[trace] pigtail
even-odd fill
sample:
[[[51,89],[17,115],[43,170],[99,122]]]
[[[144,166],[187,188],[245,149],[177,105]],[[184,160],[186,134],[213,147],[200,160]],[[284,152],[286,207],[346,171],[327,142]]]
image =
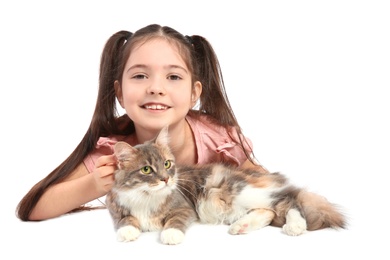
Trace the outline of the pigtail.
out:
[[[198,70],[196,74],[198,75],[203,87],[201,96],[199,109],[200,111],[209,115],[218,123],[226,127],[234,127],[237,132],[239,140],[235,140],[241,144],[242,149],[249,161],[256,164],[253,150],[248,151],[245,147],[252,147],[243,136],[241,128],[236,118],[228,98],[225,88],[221,68],[216,54],[210,43],[204,38],[198,35],[190,36],[190,40],[187,39],[192,45],[195,51],[195,62]],[[231,136],[234,140],[237,137]]]
[[[238,124],[232,109],[225,90],[222,73],[218,59],[210,43],[204,38],[201,36],[195,35],[191,37],[193,47],[195,51],[195,59],[198,69],[198,75],[203,87],[200,99],[200,106],[199,110],[208,114],[218,121],[221,124],[227,126],[237,126]]]
[[[119,80],[122,68],[121,63],[123,55],[123,51],[127,42],[132,35],[132,33],[127,31],[119,31],[110,37],[105,46],[101,57],[99,83],[99,90],[95,110],[91,124],[92,133],[93,133],[96,140],[101,136],[106,136],[112,134],[119,134],[124,129],[119,129],[116,119],[118,115],[114,85],[115,80]]]

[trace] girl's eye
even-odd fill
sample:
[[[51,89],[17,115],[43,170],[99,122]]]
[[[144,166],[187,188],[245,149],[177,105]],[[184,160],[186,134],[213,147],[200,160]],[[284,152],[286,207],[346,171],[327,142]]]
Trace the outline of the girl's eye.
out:
[[[149,166],[145,166],[141,168],[141,172],[144,174],[150,174],[152,172],[152,168]]]
[[[136,79],[145,79],[146,77],[146,76],[142,74],[139,74],[135,75],[131,78]]]
[[[164,166],[167,170],[168,169],[171,167],[171,161],[170,160],[166,160],[164,164]]]
[[[176,75],[171,75],[167,77],[171,80],[179,80],[182,78],[180,76]]]

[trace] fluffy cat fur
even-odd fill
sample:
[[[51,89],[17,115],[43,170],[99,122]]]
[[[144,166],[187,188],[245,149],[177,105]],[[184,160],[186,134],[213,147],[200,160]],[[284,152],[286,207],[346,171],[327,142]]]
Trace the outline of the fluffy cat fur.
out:
[[[195,222],[214,224],[229,224],[229,234],[243,234],[269,225],[280,227],[288,235],[295,236],[300,235],[309,230],[316,230],[326,228],[345,228],[346,222],[344,215],[340,212],[337,206],[321,196],[290,184],[287,178],[279,173],[263,174],[255,168],[237,168],[218,163],[203,165],[175,165],[175,159],[168,146],[168,129],[164,128],[155,139],[133,147],[124,142],[118,142],[115,146],[114,151],[118,161],[118,169],[115,173],[115,184],[106,197],[106,205],[112,218],[117,235],[118,241],[134,241],[142,232],[151,231],[161,231],[160,237],[163,244],[177,244],[183,241],[185,232],[190,225]]]

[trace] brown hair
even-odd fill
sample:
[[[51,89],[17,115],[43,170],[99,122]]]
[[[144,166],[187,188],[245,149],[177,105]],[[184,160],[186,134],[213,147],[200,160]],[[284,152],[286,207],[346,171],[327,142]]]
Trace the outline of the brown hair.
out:
[[[99,137],[113,135],[128,135],[134,133],[135,129],[132,120],[125,114],[120,117],[117,110],[114,83],[117,80],[121,82],[125,64],[135,46],[152,38],[162,37],[177,46],[192,75],[192,81],[199,81],[203,84],[198,109],[189,111],[194,115],[207,114],[218,124],[228,127],[236,127],[241,139],[241,131],[226,94],[221,70],[217,57],[210,43],[204,37],[197,35],[185,36],[170,27],[151,24],[133,33],[126,31],[120,31],[112,35],[106,43],[102,53],[100,65],[99,87],[95,110],[89,127],[82,140],[69,157],[56,168],[47,176],[32,187],[30,191],[23,197],[17,207],[17,217],[24,221],[28,220],[33,209],[45,191],[53,185],[61,182],[72,172],[95,147]],[[251,156],[243,149],[247,156],[252,162]],[[85,209],[82,206],[76,210]]]

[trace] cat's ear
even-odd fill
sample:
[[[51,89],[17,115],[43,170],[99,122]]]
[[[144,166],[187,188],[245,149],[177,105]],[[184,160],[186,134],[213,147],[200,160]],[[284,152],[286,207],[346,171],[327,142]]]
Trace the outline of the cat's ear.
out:
[[[136,152],[138,150],[125,142],[119,141],[114,146],[114,154],[116,157],[118,161],[118,166],[121,170],[125,165],[125,162],[131,161],[132,157],[133,159]]]
[[[169,139],[168,126],[165,126],[165,127],[161,129],[155,140],[156,144],[165,146],[168,145],[169,141]]]

